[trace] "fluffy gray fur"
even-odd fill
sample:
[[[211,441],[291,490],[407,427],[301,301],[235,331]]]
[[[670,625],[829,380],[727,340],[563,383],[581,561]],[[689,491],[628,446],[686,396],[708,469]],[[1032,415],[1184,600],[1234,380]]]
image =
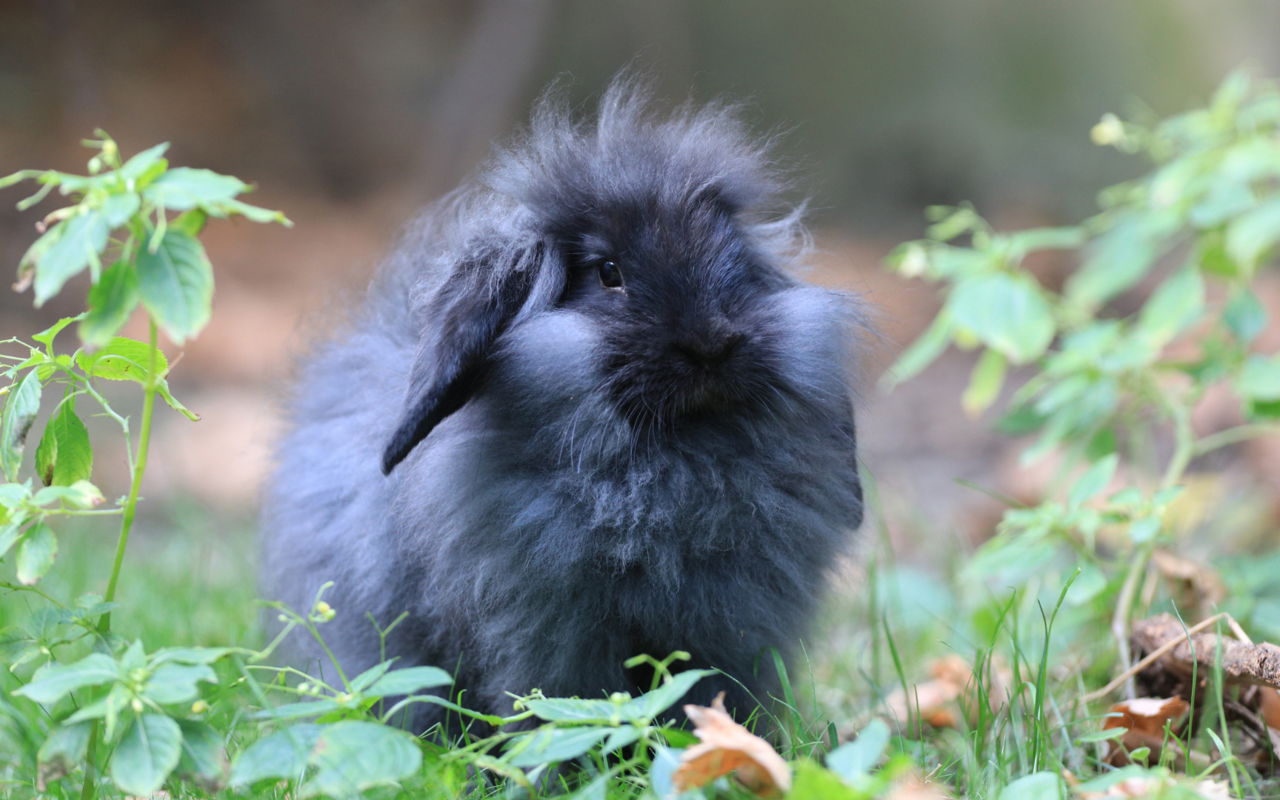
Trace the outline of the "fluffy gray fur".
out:
[[[408,611],[386,644],[398,666],[432,664],[456,673],[465,704],[488,713],[510,713],[510,693],[592,697],[648,689],[649,675],[622,666],[631,655],[689,651],[693,666],[721,668],[728,677],[701,681],[686,700],[706,704],[722,688],[741,717],[777,684],[767,647],[791,654],[811,618],[830,571],[862,519],[850,388],[858,315],[853,297],[802,283],[787,271],[803,257],[808,238],[797,211],[784,207],[766,144],[752,138],[729,105],[685,106],[661,115],[633,83],[622,80],[608,90],[594,119],[581,122],[554,98],[539,104],[529,131],[495,154],[475,178],[426,212],[384,267],[348,330],[305,359],[262,519],[263,592],[300,610],[309,609],[321,583],[335,582],[326,597],[339,615],[321,630],[349,676],[380,661],[378,637],[366,614],[383,626]],[[314,646],[294,636],[292,658],[319,660]],[[605,269],[621,269],[626,284],[608,288]],[[428,710],[415,723],[424,729],[442,718]]]

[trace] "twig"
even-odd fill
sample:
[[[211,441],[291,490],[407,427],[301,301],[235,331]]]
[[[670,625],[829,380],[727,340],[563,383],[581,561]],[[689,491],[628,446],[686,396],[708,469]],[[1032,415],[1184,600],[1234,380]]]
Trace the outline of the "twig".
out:
[[[1079,702],[1088,703],[1102,698],[1130,680],[1148,666],[1183,642],[1185,638],[1173,638],[1127,669],[1102,688],[1079,698]],[[1230,615],[1225,612],[1221,612],[1193,626],[1186,631],[1186,638],[1207,628],[1223,619],[1231,619]]]

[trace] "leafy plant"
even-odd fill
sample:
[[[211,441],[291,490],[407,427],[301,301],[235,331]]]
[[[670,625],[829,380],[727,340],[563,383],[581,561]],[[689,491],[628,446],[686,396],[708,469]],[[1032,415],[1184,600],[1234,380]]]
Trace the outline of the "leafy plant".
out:
[[[30,681],[13,692],[16,711],[48,728],[37,755],[39,790],[85,764],[82,798],[93,795],[95,751],[111,744],[109,777],[121,791],[150,795],[174,772],[206,786],[221,785],[222,736],[197,718],[201,683],[217,683],[212,665],[230,651],[214,649],[166,648],[147,654],[140,641],[128,644],[111,632],[111,614],[146,466],[156,397],[192,420],[199,418],[173,397],[166,379],[170,367],[156,340],[160,329],[177,345],[199,334],[210,318],[214,285],[212,266],[197,237],[210,217],[243,216],[253,221],[290,224],[282,214],[247,204],[237,198],[251,188],[237,179],[204,170],[169,166],[162,144],[123,161],[115,142],[100,131],[87,177],[51,171],[23,171],[0,180],[0,188],[30,179],[40,184],[39,192],[18,204],[25,210],[56,190],[74,202],[47,215],[39,225],[42,234],[20,261],[17,289],[33,288],[36,306],[45,303],[81,272],[89,271],[88,310],[32,337],[34,344],[8,340],[22,355],[2,355],[5,403],[0,416],[0,464],[7,482],[0,485],[0,556],[16,550],[16,584],[5,582],[4,588],[35,593],[50,604],[23,632],[10,632],[5,643],[12,672],[30,662],[43,662]],[[105,595],[87,595],[69,607],[37,587],[56,559],[58,544],[53,525],[60,516],[120,516],[120,530]],[[76,406],[92,401],[121,428],[131,482],[127,496],[110,505],[92,482],[93,448]],[[129,418],[117,411],[98,389],[101,381],[133,382],[142,389],[143,410],[135,444]],[[42,488],[29,479],[19,482],[28,434],[47,395],[53,402],[52,413],[31,459]],[[149,342],[117,335],[140,305],[147,321]],[[75,322],[82,346],[68,354],[55,351],[55,338]],[[58,653],[84,656],[68,664],[57,660]],[[47,724],[36,709],[51,713]]]
[[[1096,143],[1147,156],[1155,165],[1149,174],[1101,192],[1102,212],[1078,226],[997,232],[970,206],[929,208],[927,238],[900,245],[887,260],[892,270],[945,287],[943,306],[927,330],[903,353],[884,381],[888,388],[921,372],[950,345],[979,352],[961,406],[975,417],[997,403],[1010,376],[1018,378],[996,426],[1007,434],[1037,436],[1021,455],[1024,466],[1054,456],[1056,474],[1046,500],[1031,508],[1011,501],[995,534],[964,567],[962,577],[985,587],[1020,587],[1024,606],[1076,579],[1067,603],[1089,613],[1107,613],[1120,670],[1130,665],[1129,622],[1160,600],[1148,575],[1153,554],[1161,547],[1177,548],[1176,507],[1195,459],[1247,439],[1280,433],[1280,355],[1256,350],[1269,316],[1257,293],[1256,280],[1280,241],[1280,91],[1237,72],[1225,81],[1209,106],[1145,126],[1107,115],[1092,131]],[[1240,424],[1203,435],[1192,426],[1192,412],[1212,390],[1232,391],[1240,402]],[[1059,289],[1044,284],[1027,265],[1028,256],[1049,251],[1078,255],[1079,263]]]

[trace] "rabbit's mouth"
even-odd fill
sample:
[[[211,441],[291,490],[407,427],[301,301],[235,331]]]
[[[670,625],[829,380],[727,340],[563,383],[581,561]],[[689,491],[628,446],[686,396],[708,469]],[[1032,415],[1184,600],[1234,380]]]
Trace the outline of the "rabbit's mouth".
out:
[[[769,390],[762,385],[767,381],[764,375],[756,375],[730,358],[721,364],[694,367],[683,365],[679,368],[655,368],[651,374],[661,375],[665,380],[653,382],[641,389],[624,388],[615,382],[614,398],[633,425],[643,428],[668,428],[683,422],[721,418],[750,413]]]

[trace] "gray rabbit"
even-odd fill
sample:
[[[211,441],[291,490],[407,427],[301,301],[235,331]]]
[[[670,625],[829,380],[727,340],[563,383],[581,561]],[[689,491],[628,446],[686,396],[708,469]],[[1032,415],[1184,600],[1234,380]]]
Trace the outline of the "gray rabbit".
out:
[[[751,137],[729,104],[686,105],[662,115],[636,82],[621,78],[607,91],[593,120],[578,120],[554,96],[539,103],[528,132],[492,156],[476,177],[427,211],[379,274],[347,330],[305,359],[262,520],[264,593],[305,612],[322,582],[336,583],[325,599],[340,612],[321,632],[349,675],[380,661],[379,637],[367,615],[383,626],[408,611],[385,644],[398,666],[436,665],[456,674],[464,703],[485,713],[510,713],[512,693],[591,697],[648,690],[652,672],[623,667],[629,656],[689,651],[692,666],[724,671],[697,684],[685,701],[706,704],[721,689],[739,719],[750,714],[778,683],[767,648],[793,652],[862,513],[850,385],[860,317],[855,298],[801,282],[786,271],[809,244],[799,213],[780,204],[785,185],[764,143]],[[444,718],[428,709],[413,724],[424,730]],[[296,637],[294,659],[320,655]]]

